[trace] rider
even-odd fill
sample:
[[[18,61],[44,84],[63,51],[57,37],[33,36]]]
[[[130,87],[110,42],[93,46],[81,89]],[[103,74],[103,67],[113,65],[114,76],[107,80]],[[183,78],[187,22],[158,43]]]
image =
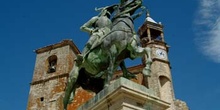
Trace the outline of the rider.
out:
[[[83,56],[87,54],[88,53],[90,49],[92,49],[100,43],[101,43],[103,37],[108,34],[111,30],[112,24],[110,17],[111,17],[111,14],[114,10],[114,4],[113,6],[109,6],[97,9],[95,10],[97,11],[101,10],[100,14],[97,16],[92,17],[90,20],[80,27],[81,30],[85,32],[88,32],[90,34],[90,38],[86,44],[83,50],[82,54]]]

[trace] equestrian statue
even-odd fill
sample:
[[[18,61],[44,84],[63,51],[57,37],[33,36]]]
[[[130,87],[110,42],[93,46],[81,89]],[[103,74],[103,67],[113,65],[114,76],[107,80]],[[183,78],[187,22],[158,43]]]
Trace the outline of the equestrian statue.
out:
[[[134,27],[134,20],[142,14],[145,8],[142,4],[142,0],[120,0],[120,3],[113,5],[95,9],[96,11],[100,11],[99,15],[92,17],[90,20],[80,27],[81,30],[90,34],[90,37],[83,50],[81,54],[77,55],[77,58],[75,59],[75,63],[69,75],[65,92],[65,95],[63,101],[64,106],[64,110],[67,110],[67,105],[73,101],[75,93],[76,88],[80,86],[84,89],[92,91],[96,93],[100,92],[103,88],[108,86],[114,73],[117,69],[120,66],[123,73],[123,77],[130,78],[135,78],[135,75],[129,72],[126,67],[124,61],[126,58],[135,59],[139,57],[145,57],[146,60],[144,69],[143,70],[143,76],[149,76],[151,71],[150,72],[150,67],[152,62],[151,55],[151,49],[147,47],[143,47],[139,46],[140,42],[138,37],[136,34]],[[135,13],[139,8],[141,12]]]

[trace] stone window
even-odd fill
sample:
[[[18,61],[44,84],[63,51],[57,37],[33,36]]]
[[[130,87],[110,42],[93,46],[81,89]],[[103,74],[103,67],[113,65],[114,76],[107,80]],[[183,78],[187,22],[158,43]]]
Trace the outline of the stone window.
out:
[[[41,97],[40,100],[42,103],[44,101],[44,97]]]
[[[55,55],[53,55],[49,57],[47,61],[48,61],[48,68],[47,72],[50,73],[56,72],[57,62],[57,56]]]

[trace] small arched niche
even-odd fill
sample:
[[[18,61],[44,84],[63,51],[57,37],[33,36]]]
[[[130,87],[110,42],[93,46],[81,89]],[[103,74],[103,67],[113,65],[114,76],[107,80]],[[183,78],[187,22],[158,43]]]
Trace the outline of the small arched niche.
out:
[[[55,55],[51,55],[53,56],[48,57],[47,62],[48,66],[46,67],[48,67],[47,71],[48,73],[52,73],[56,72],[57,62],[57,56]]]
[[[159,76],[159,79],[161,87],[163,87],[166,83],[170,81],[166,76]]]

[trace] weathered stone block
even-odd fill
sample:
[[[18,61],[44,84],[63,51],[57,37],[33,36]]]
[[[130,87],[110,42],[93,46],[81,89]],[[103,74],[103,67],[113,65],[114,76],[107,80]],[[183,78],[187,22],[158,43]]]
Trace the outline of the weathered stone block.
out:
[[[94,97],[86,103],[79,108],[78,110],[107,110],[105,109],[112,110],[166,110],[168,107],[169,109],[170,104],[166,102],[161,100],[157,97],[156,97],[154,92],[152,90],[148,89],[147,88],[132,81],[128,80],[124,78],[120,78],[112,82],[112,84],[108,87],[104,89],[100,92]]]

